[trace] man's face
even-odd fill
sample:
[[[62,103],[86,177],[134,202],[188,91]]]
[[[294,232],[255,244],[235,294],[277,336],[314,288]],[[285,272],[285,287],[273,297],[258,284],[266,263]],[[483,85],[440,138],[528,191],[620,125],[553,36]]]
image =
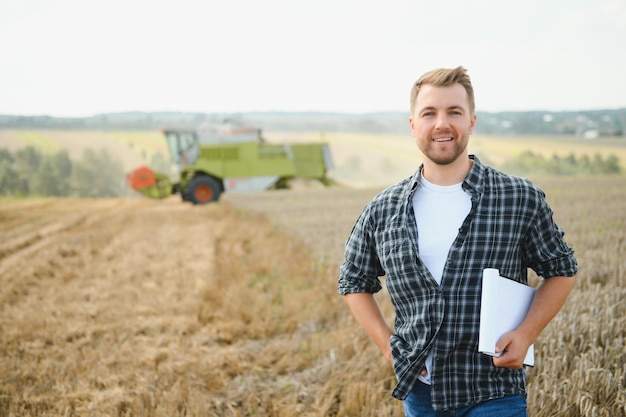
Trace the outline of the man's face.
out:
[[[470,112],[468,96],[464,88],[460,83],[445,87],[437,87],[429,84],[422,86],[416,99],[416,104],[414,112],[409,119],[412,132],[418,146],[426,158],[439,165],[449,165],[466,153],[469,137],[472,133],[476,120],[476,116]]]

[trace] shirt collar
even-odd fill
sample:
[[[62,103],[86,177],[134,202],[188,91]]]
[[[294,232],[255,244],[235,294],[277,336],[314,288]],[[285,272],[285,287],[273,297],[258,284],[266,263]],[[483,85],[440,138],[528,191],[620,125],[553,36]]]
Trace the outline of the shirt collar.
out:
[[[469,155],[469,158],[473,160],[474,163],[468,174],[463,182],[464,189],[471,189],[476,192],[481,193],[484,188],[486,167],[481,162],[477,156],[473,155]]]
[[[463,188],[468,190],[468,188],[480,193],[484,187],[485,165],[482,164],[479,158],[475,155],[469,155],[469,158],[475,162],[463,182]],[[408,190],[408,196],[410,199],[419,185],[422,175],[424,165],[422,163],[410,181],[410,187]]]

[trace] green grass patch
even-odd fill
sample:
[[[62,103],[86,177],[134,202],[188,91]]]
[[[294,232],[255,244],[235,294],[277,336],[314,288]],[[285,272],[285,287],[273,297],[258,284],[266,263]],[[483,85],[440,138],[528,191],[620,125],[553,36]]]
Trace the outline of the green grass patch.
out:
[[[60,150],[60,146],[56,142],[55,140],[48,137],[42,132],[22,131],[17,132],[17,137],[27,146],[32,146],[37,149],[47,154],[51,154]]]

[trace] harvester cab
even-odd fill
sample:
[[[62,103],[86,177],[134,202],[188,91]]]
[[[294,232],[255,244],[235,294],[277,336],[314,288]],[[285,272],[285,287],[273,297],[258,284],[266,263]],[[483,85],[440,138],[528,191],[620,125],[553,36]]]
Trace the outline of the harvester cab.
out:
[[[196,132],[179,130],[167,130],[163,129],[162,131],[165,136],[172,161],[176,168],[177,174],[181,172],[183,167],[195,163],[200,153],[200,149],[198,139],[195,133]]]

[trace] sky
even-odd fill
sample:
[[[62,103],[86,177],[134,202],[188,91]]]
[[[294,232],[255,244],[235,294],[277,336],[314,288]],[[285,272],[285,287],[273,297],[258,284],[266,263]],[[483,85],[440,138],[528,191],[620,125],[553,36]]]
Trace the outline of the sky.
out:
[[[231,113],[276,111],[293,112],[309,111],[358,113],[407,111],[410,86],[423,72],[440,67],[466,66],[474,84],[477,111],[580,110],[626,108],[626,0],[311,0],[0,0],[0,114],[81,117],[105,113],[175,111]]]

